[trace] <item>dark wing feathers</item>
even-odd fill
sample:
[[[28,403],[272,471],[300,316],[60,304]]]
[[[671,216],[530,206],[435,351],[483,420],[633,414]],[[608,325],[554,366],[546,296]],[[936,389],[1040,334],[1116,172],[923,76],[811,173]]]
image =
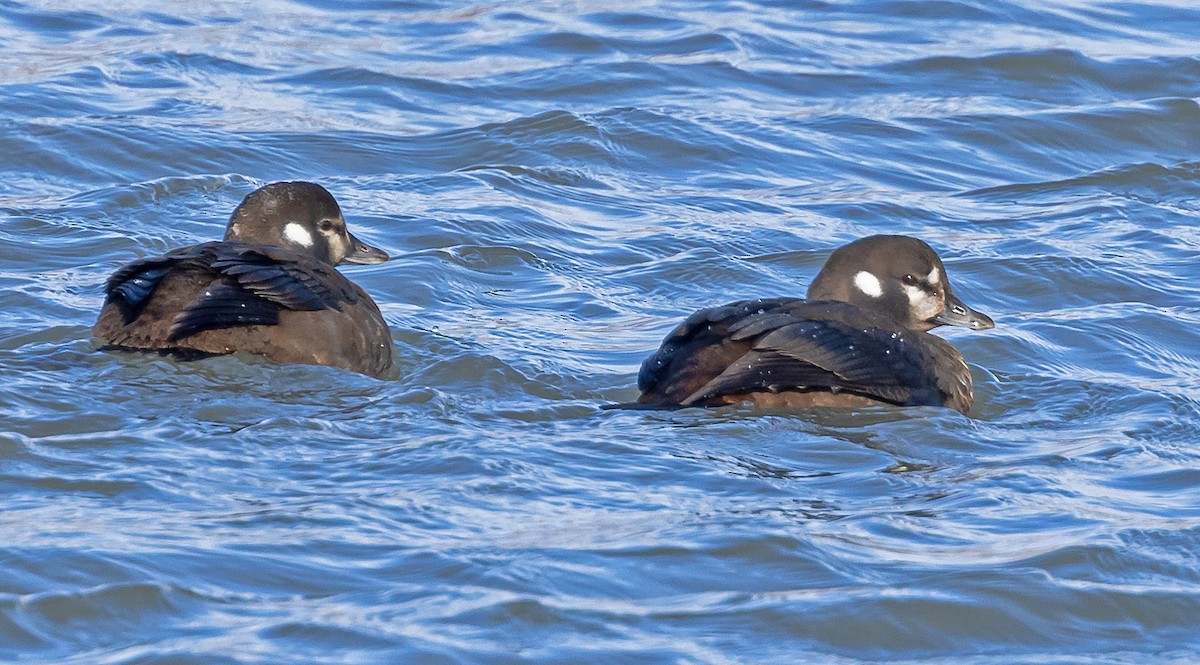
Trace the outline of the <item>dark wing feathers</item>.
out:
[[[109,298],[113,298],[122,304],[121,310],[126,323],[132,320],[139,313],[161,278],[170,270],[171,264],[160,261],[139,261],[127,265],[112,275],[106,285],[106,293]]]
[[[721,306],[695,312],[669,333],[657,352],[646,359],[639,370],[638,387],[644,393],[658,392],[664,394],[673,394],[679,390],[679,382],[688,380],[686,374],[673,370],[677,360],[690,356],[693,352],[706,346],[719,343],[731,327],[752,314],[764,315],[787,301],[783,300],[753,300],[736,302]]]
[[[254,324],[272,325],[277,323],[282,310],[309,311],[341,308],[344,304],[358,302],[359,296],[352,284],[331,266],[316,259],[278,248],[231,241],[220,241],[174,250],[160,257],[135,261],[116,271],[106,284],[106,298],[118,303],[126,324],[137,318],[160,283],[176,271],[190,271],[203,281],[205,275],[211,277],[211,283],[183,308],[172,325],[169,339],[173,341],[204,330]]]
[[[230,283],[212,286],[180,313],[173,322],[168,339],[173,342],[204,330],[243,325],[273,325],[279,322],[280,306]]]
[[[816,320],[805,320],[780,327],[763,336],[754,346],[755,350],[773,351],[828,371],[849,384],[906,385],[923,379],[924,371],[914,360],[903,333],[851,327],[838,321]]]
[[[199,247],[172,250],[163,256],[133,261],[114,272],[106,282],[105,289],[106,300],[116,302],[125,324],[129,324],[140,315],[149,300],[151,295],[165,276],[180,262],[192,258],[193,251]]]
[[[749,316],[735,322],[729,326],[730,339],[741,340],[755,337],[769,331],[795,322],[795,316],[789,313],[781,312],[772,312],[754,316]]]
[[[343,303],[357,301],[357,296],[345,280],[331,279],[334,268],[313,259],[283,251],[267,251],[275,248],[231,248],[221,252],[211,264],[212,269],[223,275],[234,278],[239,285],[261,297],[293,310],[312,311],[339,306]]]
[[[897,404],[941,403],[940,398],[922,367],[901,336],[893,337],[878,330],[854,328],[836,321],[820,320],[796,320],[794,316],[788,316],[791,322],[771,330],[754,341],[752,348],[715,377],[684,400],[683,404],[694,404],[720,395],[752,392],[812,389],[854,392]],[[777,324],[784,315],[771,316]],[[744,326],[743,331],[758,326]]]
[[[826,387],[837,378],[831,373],[814,365],[797,361],[796,357],[774,352],[755,352],[745,354],[733,362],[722,372],[680,401],[681,405],[691,405],[725,394],[738,394],[763,391],[797,390]]]
[[[914,332],[899,330],[896,325],[845,303],[809,303],[796,298],[739,302],[695,313],[669,335],[658,351],[644,362],[638,379],[644,402],[662,401],[684,405],[704,403],[722,396],[764,391],[812,390],[852,392],[895,404],[943,404],[944,398],[933,377],[925,370],[926,351]]]

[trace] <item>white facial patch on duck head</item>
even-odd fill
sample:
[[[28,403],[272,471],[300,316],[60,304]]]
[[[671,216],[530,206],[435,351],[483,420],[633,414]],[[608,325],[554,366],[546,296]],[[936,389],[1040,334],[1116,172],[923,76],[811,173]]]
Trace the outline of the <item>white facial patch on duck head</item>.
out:
[[[860,271],[854,275],[853,282],[856,288],[863,293],[871,297],[876,298],[880,297],[883,292],[882,285],[879,279],[873,274],[867,271]]]
[[[929,273],[926,278],[927,283],[935,286],[939,284],[941,280],[941,274],[939,268],[935,265]]]
[[[299,224],[295,222],[290,222],[285,225],[283,234],[286,239],[298,245],[306,247],[312,247],[314,243],[313,238],[309,231]]]
[[[941,312],[944,306],[944,300],[933,293],[914,285],[902,284],[902,289],[909,301],[910,311],[914,320],[921,321],[927,321]]]
[[[333,256],[332,262],[336,263],[351,253],[352,249],[349,242],[344,235],[337,234],[327,238],[330,251]]]

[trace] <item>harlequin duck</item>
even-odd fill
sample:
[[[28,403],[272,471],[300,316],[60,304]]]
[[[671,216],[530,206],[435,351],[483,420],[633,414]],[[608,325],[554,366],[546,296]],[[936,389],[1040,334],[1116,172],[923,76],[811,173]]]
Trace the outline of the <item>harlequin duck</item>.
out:
[[[719,406],[748,400],[761,406],[793,408],[880,405],[938,405],[967,413],[973,402],[973,382],[963,357],[951,344],[926,332],[943,324],[982,330],[995,327],[991,318],[968,307],[953,293],[942,261],[928,244],[912,237],[877,235],[856,240],[834,251],[809,287],[807,299],[782,298],[742,301],[696,312],[669,334],[657,352],[643,363],[637,380],[641,395],[635,407]]]
[[[364,291],[333,268],[340,263],[373,264],[387,261],[388,255],[350,235],[337,202],[323,186],[307,182],[279,182],[261,188],[247,195],[232,213],[223,240],[172,250],[162,256],[134,261],[117,270],[106,283],[106,300],[92,333],[108,348],[164,352],[187,358],[242,352],[262,355],[275,362],[330,365],[377,377],[393,365],[392,336],[376,304]]]

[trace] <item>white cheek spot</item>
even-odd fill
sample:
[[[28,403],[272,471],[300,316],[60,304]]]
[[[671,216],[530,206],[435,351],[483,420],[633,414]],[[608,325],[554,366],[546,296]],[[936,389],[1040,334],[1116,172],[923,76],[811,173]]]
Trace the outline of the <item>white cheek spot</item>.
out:
[[[290,222],[284,226],[284,237],[288,240],[296,244],[306,247],[311,247],[314,245],[312,236],[304,227],[295,222]]]
[[[902,288],[910,303],[910,306],[915,309],[928,295],[925,291],[918,287],[905,284]]]
[[[335,255],[341,256],[345,256],[349,254],[351,250],[344,238],[338,235],[330,236],[327,241]]]
[[[920,288],[915,286],[903,285],[902,288],[909,301],[911,313],[914,319],[923,321],[931,318],[940,312],[943,305],[941,299]]]
[[[856,288],[868,296],[877,298],[881,296],[883,292],[882,285],[879,279],[873,274],[867,271],[860,271],[854,276],[853,281]]]
[[[932,285],[936,285],[940,283],[941,277],[939,268],[935,265],[926,278],[926,282]]]

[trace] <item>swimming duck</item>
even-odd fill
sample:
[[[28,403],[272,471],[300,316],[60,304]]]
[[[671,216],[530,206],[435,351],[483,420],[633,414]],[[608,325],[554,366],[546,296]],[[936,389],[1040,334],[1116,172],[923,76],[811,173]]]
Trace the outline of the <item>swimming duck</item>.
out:
[[[944,265],[934,250],[923,241],[908,236],[878,235],[856,240],[835,250],[808,289],[807,299],[778,298],[741,301],[693,313],[667,336],[659,349],[643,363],[637,380],[641,395],[634,406],[645,408],[725,405],[745,401],[772,408],[843,407],[874,405],[941,405],[966,413],[973,404],[973,381],[962,355],[948,342],[927,332],[944,324],[979,330],[994,328],[994,320],[964,304],[952,291]]]
[[[303,363],[338,367],[377,377],[393,364],[392,338],[377,306],[368,294],[333,268],[341,264],[375,264],[388,260],[388,254],[359,240],[349,232],[336,199],[323,186],[308,182],[278,182],[263,187],[247,195],[231,214],[223,240],[172,250],[161,256],[134,261],[117,270],[106,282],[106,299],[92,333],[108,348],[163,352],[187,358],[242,352],[264,356],[277,363]]]

